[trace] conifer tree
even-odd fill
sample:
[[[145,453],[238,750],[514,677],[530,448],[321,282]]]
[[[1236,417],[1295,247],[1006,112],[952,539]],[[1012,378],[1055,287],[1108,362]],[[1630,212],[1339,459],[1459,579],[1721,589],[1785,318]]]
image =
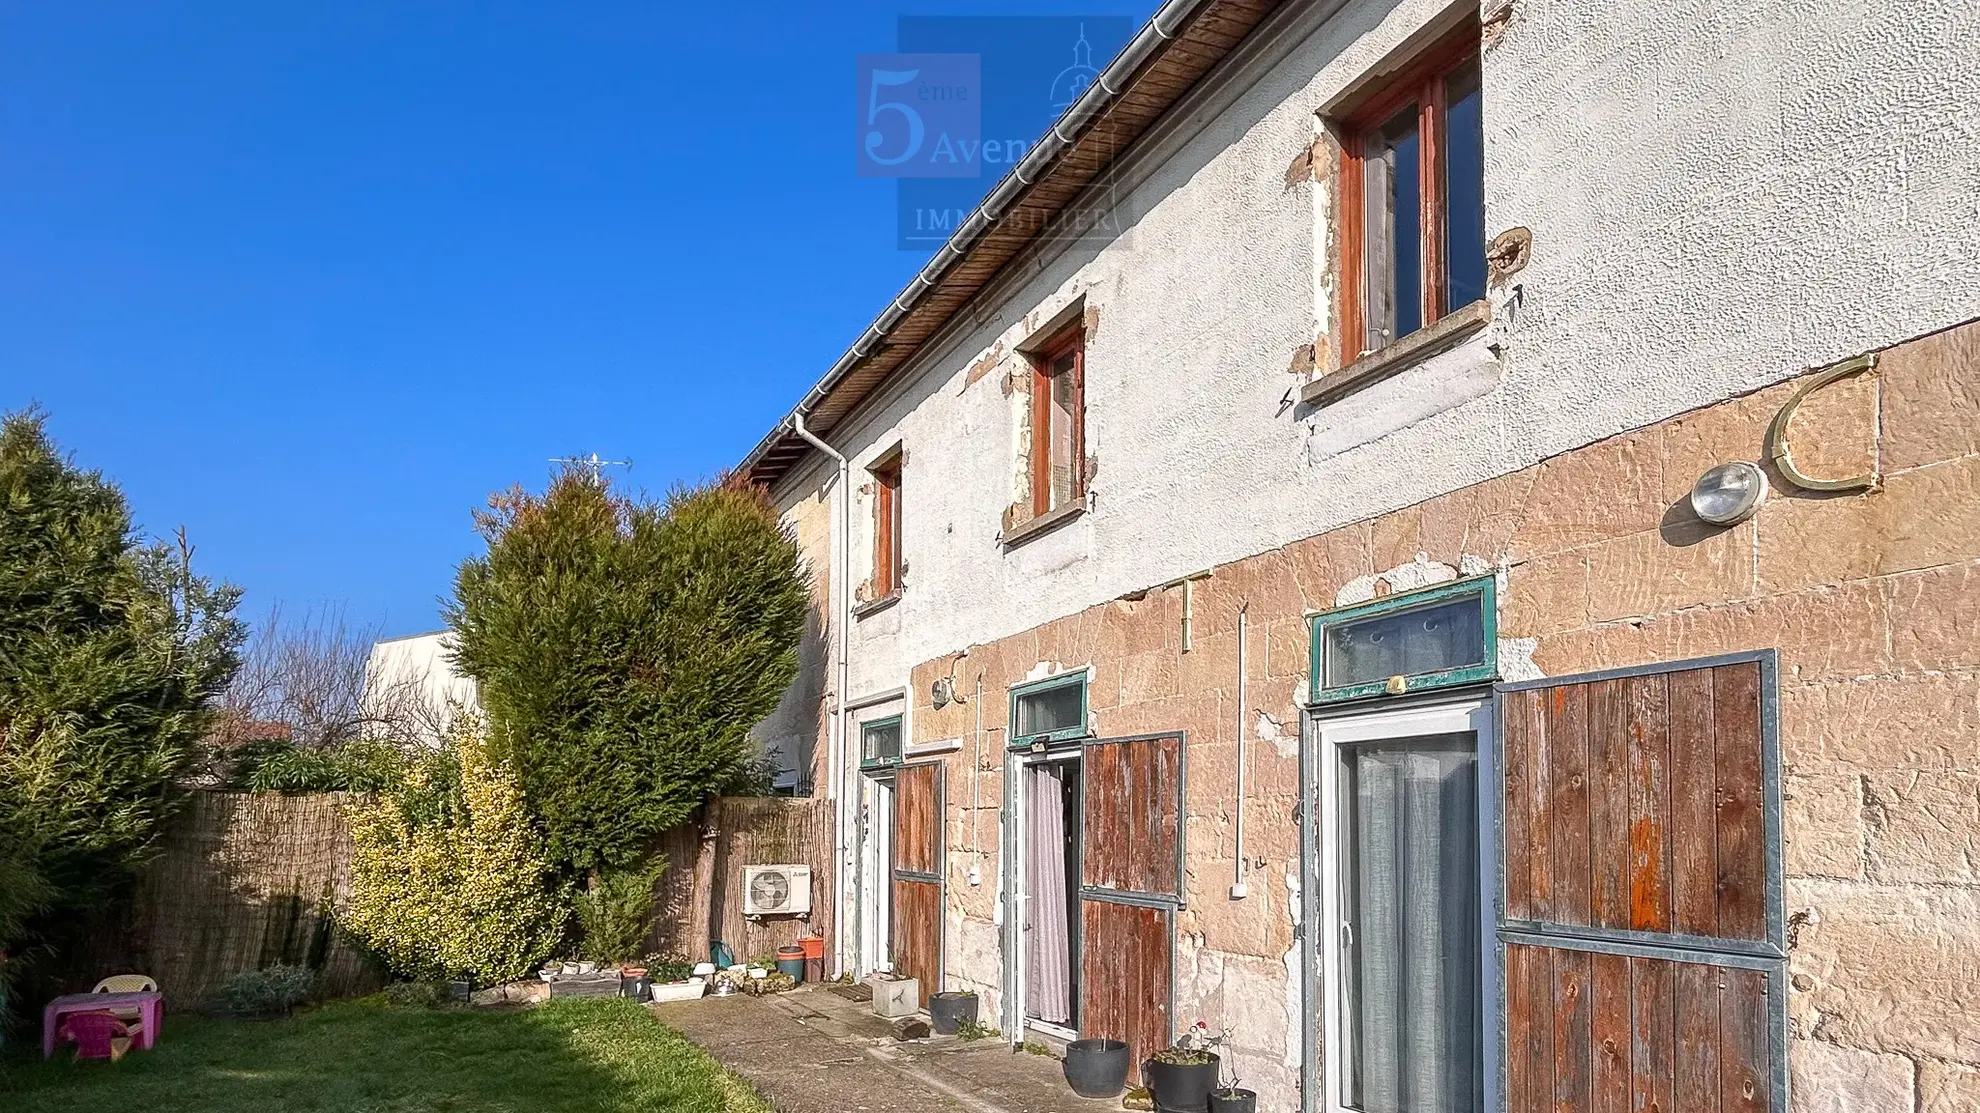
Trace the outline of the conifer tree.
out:
[[[239,592],[193,575],[184,534],[171,544],[146,544],[137,539],[123,494],[97,472],[80,469],[47,438],[40,412],[29,410],[0,420],[0,838],[52,885],[55,904],[70,903],[117,876],[150,842],[175,799],[174,782],[193,762],[214,701],[237,665],[243,630],[233,615]]]
[[[594,872],[637,867],[659,834],[684,820],[703,800],[737,785],[750,773],[755,751],[748,734],[777,704],[793,677],[809,598],[797,547],[760,491],[730,483],[674,492],[664,504],[621,497],[600,477],[572,468],[557,477],[540,497],[516,490],[496,497],[477,519],[489,551],[462,564],[447,615],[460,668],[476,680],[496,753],[515,770],[531,808],[544,826],[552,859],[573,871]]]

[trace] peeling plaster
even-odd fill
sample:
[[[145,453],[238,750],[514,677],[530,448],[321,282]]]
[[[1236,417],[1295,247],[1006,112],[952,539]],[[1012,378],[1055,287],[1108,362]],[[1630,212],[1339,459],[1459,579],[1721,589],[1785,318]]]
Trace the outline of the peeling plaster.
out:
[[[1379,597],[1452,581],[1459,577],[1459,570],[1449,565],[1430,560],[1425,552],[1418,552],[1411,561],[1372,575],[1361,576],[1349,581],[1336,594],[1335,603],[1337,607],[1366,602]],[[1387,585],[1388,591],[1378,591],[1378,585]]]

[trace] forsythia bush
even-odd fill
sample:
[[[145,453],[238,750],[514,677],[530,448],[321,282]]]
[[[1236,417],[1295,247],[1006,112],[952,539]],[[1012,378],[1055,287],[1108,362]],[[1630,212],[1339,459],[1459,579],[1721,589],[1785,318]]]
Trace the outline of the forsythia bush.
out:
[[[492,984],[522,976],[549,954],[561,937],[570,897],[554,879],[513,774],[491,759],[477,722],[460,726],[451,744],[452,770],[414,762],[397,789],[350,808],[354,841],[350,900],[342,921],[347,931],[379,955],[396,973],[413,978],[472,977],[478,984]]]

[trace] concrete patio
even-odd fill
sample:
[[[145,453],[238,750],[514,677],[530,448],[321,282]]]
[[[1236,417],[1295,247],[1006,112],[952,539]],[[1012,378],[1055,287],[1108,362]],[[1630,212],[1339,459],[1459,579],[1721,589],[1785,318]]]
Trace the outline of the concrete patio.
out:
[[[1122,1109],[1119,1100],[1088,1100],[1071,1093],[1058,1057],[1013,1051],[999,1038],[963,1042],[952,1036],[905,1042],[895,1040],[891,1023],[872,1014],[868,1005],[838,997],[825,986],[808,986],[783,994],[760,997],[740,996],[652,1006],[657,1015],[756,1086],[780,1113],[925,1113],[942,1109],[978,1113],[1103,1113]]]

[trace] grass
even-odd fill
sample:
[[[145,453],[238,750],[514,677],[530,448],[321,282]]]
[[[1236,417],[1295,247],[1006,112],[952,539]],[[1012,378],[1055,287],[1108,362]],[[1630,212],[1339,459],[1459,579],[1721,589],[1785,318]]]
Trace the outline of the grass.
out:
[[[767,1105],[741,1081],[634,1002],[619,1000],[567,1000],[515,1011],[397,1008],[371,999],[327,1005],[286,1020],[254,1022],[169,1017],[153,1051],[132,1051],[119,1063],[72,1062],[65,1051],[43,1062],[37,1046],[0,1064],[0,1107],[12,1113],[155,1109],[187,1113],[307,1113],[770,1113]]]

